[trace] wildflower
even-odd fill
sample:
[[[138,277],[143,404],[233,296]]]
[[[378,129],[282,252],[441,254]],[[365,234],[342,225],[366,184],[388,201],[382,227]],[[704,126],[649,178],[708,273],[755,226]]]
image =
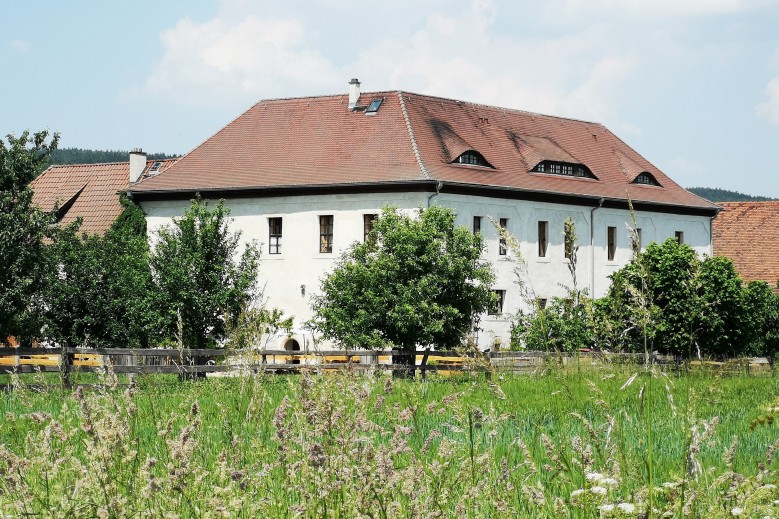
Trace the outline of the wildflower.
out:
[[[636,509],[635,505],[631,503],[624,502],[617,504],[617,507],[622,513],[627,514],[634,514]]]
[[[577,490],[573,490],[570,495],[571,498],[574,498],[584,493],[586,491],[583,489],[575,489]]]
[[[743,508],[737,507],[733,507],[735,508],[731,509],[731,515],[734,516],[739,516],[743,514],[744,510]]]
[[[599,486],[593,486],[590,490],[593,494],[602,495],[606,495],[608,491],[605,487]]]
[[[615,505],[611,504],[605,504],[600,506],[599,505],[599,510],[604,513],[609,513],[614,511],[615,507]]]

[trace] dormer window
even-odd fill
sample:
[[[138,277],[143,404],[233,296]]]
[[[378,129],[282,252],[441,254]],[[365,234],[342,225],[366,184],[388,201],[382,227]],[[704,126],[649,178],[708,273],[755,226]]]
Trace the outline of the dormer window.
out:
[[[564,176],[597,179],[587,167],[581,164],[544,160],[536,165],[531,171],[539,173],[545,173]]]
[[[468,150],[463,153],[455,159],[452,163],[459,164],[477,166],[492,168],[493,166],[489,164],[483,156],[477,152],[473,150]]]
[[[642,172],[637,176],[633,182],[634,184],[648,185],[662,187],[652,174],[648,172]]]

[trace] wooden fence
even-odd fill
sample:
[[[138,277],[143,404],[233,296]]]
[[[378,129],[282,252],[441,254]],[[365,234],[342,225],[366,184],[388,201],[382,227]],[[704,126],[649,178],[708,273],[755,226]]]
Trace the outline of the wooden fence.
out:
[[[7,373],[59,372],[67,384],[72,372],[99,372],[109,368],[115,373],[157,374],[166,373],[183,375],[252,372],[292,373],[307,370],[320,372],[330,370],[381,370],[410,369],[409,365],[393,363],[398,357],[411,352],[365,350],[290,351],[286,350],[232,351],[221,349],[133,349],[119,348],[101,349],[79,348],[0,348],[0,374]],[[644,354],[618,354],[594,352],[567,354],[525,351],[511,352],[466,352],[415,350],[414,369],[418,370],[424,379],[428,372],[453,373],[467,371],[535,372],[551,365],[573,368],[603,365],[626,364],[642,364],[646,361]],[[698,369],[746,373],[771,372],[774,364],[765,358],[744,358],[726,362],[694,361],[690,363]],[[670,369],[681,365],[677,358],[654,354],[648,358],[650,363],[661,364]]]

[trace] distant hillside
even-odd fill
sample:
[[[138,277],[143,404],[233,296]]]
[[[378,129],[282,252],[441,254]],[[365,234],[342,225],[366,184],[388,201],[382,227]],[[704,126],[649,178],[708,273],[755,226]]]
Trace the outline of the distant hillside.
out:
[[[693,187],[691,188],[687,188],[687,190],[712,202],[727,202],[750,201],[766,201],[775,200],[777,199],[767,197],[747,195],[739,192],[716,188]]]
[[[114,162],[125,162],[129,160],[129,151],[115,150],[92,150],[76,148],[64,148],[55,150],[50,156],[49,161],[49,165],[82,164],[88,164]],[[163,159],[178,156],[161,153],[154,153],[147,156],[148,159]]]

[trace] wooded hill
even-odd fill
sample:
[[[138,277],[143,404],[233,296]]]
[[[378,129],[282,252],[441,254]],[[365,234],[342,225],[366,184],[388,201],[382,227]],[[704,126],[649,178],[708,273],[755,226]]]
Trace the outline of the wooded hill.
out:
[[[129,160],[129,151],[119,150],[95,150],[75,148],[62,148],[54,151],[49,158],[48,165],[84,164],[107,163],[112,162],[125,162]],[[171,155],[163,153],[152,153],[147,155],[147,158],[151,160],[159,160],[168,158],[177,157],[177,155]]]
[[[766,201],[777,200],[774,198],[748,195],[739,192],[716,188],[694,187],[685,189],[712,202],[729,202],[752,201]]]

